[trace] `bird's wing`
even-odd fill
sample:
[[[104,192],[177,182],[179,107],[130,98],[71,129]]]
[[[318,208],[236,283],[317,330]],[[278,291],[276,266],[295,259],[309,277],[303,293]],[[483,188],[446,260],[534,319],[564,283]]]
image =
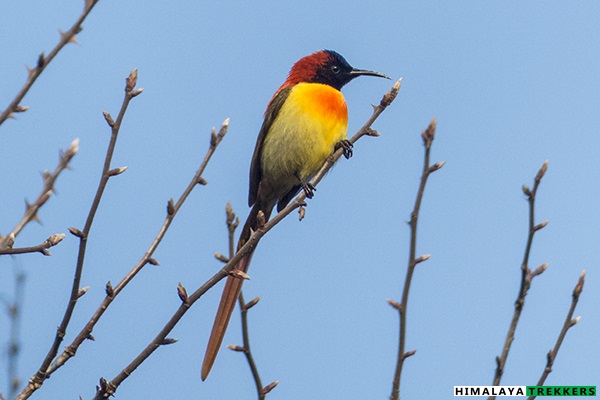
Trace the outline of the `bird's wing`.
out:
[[[257,199],[260,181],[262,176],[261,163],[260,159],[261,157],[263,143],[268,133],[273,122],[277,116],[282,106],[288,97],[292,87],[287,87],[278,91],[269,104],[265,113],[264,120],[259,133],[252,158],[250,170],[250,178],[248,204],[250,206],[254,205]]]

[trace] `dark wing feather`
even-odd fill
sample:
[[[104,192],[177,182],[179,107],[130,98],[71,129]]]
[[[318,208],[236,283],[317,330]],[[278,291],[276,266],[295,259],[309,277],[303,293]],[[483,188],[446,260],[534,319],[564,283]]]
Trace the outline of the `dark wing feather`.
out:
[[[279,91],[270,102],[265,114],[263,123],[259,133],[252,158],[250,170],[249,193],[248,202],[249,206],[253,206],[257,199],[259,186],[262,176],[261,160],[262,147],[267,134],[273,122],[277,116],[282,106],[288,97],[292,87],[287,87]]]

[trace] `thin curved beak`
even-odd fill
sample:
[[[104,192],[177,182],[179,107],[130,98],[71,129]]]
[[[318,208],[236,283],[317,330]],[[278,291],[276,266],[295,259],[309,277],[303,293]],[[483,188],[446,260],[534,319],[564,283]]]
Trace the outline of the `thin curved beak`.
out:
[[[389,79],[391,80],[391,78],[384,74],[377,72],[369,70],[352,69],[349,74],[353,76],[353,77],[360,76],[374,76]]]

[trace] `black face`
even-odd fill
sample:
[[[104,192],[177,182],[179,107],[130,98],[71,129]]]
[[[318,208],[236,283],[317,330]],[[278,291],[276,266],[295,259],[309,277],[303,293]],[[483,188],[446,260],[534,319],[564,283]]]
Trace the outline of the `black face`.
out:
[[[326,50],[324,51],[330,56],[326,63],[319,68],[315,77],[314,78],[314,83],[321,83],[329,85],[339,90],[346,84],[359,75],[352,75],[353,67],[339,54],[334,51]]]
[[[321,83],[329,85],[339,90],[345,85],[353,79],[359,76],[364,75],[383,77],[389,79],[391,79],[385,75],[377,72],[366,70],[359,70],[352,67],[341,55],[334,51],[328,50],[324,51],[330,56],[325,64],[318,68],[317,72],[312,82],[317,83]]]

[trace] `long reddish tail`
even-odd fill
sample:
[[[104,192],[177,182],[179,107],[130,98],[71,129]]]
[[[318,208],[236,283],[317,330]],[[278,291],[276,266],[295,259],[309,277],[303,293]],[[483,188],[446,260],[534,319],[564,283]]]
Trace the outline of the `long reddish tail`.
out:
[[[244,279],[230,275],[227,278],[208,343],[201,371],[201,377],[203,381],[207,378],[214,363],[222,342],[233,311],[241,290]],[[251,229],[256,229],[258,211],[262,209],[265,214],[265,221],[269,218],[273,206],[269,206],[263,207],[257,203],[251,210],[244,226],[238,242],[238,251],[250,237]],[[249,267],[253,252],[251,251],[242,257],[234,269],[247,272]]]
[[[222,295],[213,326],[207,347],[202,367],[201,375],[203,382],[210,372],[222,343],[228,325],[237,300],[241,291],[243,279],[235,276],[228,276],[226,282]],[[235,268],[246,272],[249,266],[251,253],[242,258]]]

